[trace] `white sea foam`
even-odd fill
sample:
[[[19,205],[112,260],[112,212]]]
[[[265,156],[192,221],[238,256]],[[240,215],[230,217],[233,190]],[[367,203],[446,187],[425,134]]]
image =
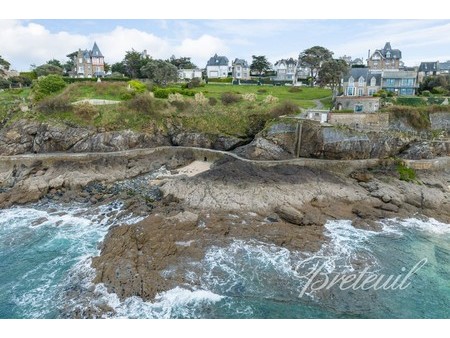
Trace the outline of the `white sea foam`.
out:
[[[432,234],[442,235],[450,233],[450,224],[442,223],[432,218],[424,220],[415,218],[407,218],[409,219],[397,220],[396,221],[399,225],[406,228],[413,228],[417,230]]]

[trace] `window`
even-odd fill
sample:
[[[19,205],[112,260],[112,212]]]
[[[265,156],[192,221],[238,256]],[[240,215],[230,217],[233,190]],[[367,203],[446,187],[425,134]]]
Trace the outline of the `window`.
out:
[[[401,86],[404,87],[413,87],[414,85],[414,79],[412,78],[405,78],[407,79],[402,79]]]
[[[363,96],[364,91],[363,88],[359,88],[358,91],[358,96]]]
[[[79,67],[78,69],[78,73],[84,73],[84,67]]]
[[[388,51],[386,54],[386,58],[390,58],[391,57],[391,53]]]
[[[370,86],[376,86],[376,78],[374,77],[372,77],[370,81]]]
[[[394,86],[395,84],[395,79],[385,79],[384,82],[385,82],[385,86]]]
[[[83,63],[83,59],[81,58],[79,58],[78,61],[78,63]]]
[[[360,77],[358,81],[359,82],[359,86],[363,86],[365,81],[363,77]]]
[[[239,71],[237,74],[237,77],[240,77],[241,75],[241,73]]]
[[[347,90],[347,96],[353,96],[354,94],[354,87],[348,87]]]
[[[348,81],[349,85],[353,85],[354,83],[354,78],[352,77],[350,77]]]
[[[368,94],[369,96],[373,96],[376,92],[376,90],[374,89],[369,89]]]
[[[363,112],[363,105],[357,104],[356,106],[355,104],[354,110],[356,113]]]

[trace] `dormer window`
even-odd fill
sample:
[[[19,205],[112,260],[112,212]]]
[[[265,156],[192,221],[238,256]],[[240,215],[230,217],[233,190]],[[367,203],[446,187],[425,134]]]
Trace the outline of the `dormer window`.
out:
[[[363,86],[365,81],[363,77],[361,76],[358,81],[359,82],[359,86]]]
[[[350,77],[348,81],[349,85],[353,85],[354,83],[354,78],[352,77]]]
[[[389,51],[386,53],[386,57],[389,58],[391,57],[391,53]]]
[[[370,86],[376,86],[376,78],[374,77],[372,77],[370,81]]]

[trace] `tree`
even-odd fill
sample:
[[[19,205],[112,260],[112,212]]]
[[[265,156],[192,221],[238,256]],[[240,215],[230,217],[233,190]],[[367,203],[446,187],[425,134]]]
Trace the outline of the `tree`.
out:
[[[194,69],[198,67],[193,63],[191,62],[191,58],[189,57],[182,57],[176,58],[175,55],[173,55],[169,58],[171,59],[165,60],[170,63],[179,69]]]
[[[151,59],[150,57],[146,55],[144,56],[139,52],[132,49],[131,51],[127,51],[123,61],[125,73],[128,76],[132,78],[141,78],[142,76],[141,72],[141,68],[147,64]]]
[[[323,47],[319,46],[315,46],[305,50],[299,54],[299,60],[298,62],[300,66],[310,68],[310,75],[312,79],[311,86],[313,86],[315,81],[316,80],[321,67],[324,62],[332,59],[333,53],[329,50]]]
[[[0,54],[0,67],[1,65],[4,69],[9,70],[10,64],[8,61],[3,58],[2,57]]]
[[[37,76],[44,76],[52,74],[61,75],[64,73],[63,68],[52,64],[45,64],[35,68],[34,71],[36,72]]]
[[[4,70],[9,70],[10,64],[9,62],[4,59],[0,56],[0,67],[1,65],[0,69],[0,75],[5,75],[5,73],[3,69],[1,69],[2,68],[6,69]]]
[[[104,63],[104,69],[105,73],[108,73],[111,69],[111,65],[105,62]]]
[[[73,60],[74,59],[69,59],[65,64],[64,62],[63,68],[66,74],[67,73],[73,71],[75,68],[75,64]]]
[[[318,74],[318,81],[320,86],[329,86],[333,89],[333,93],[335,93],[336,88],[340,87],[342,78],[348,73],[349,69],[348,65],[345,60],[339,59],[330,59],[332,60],[324,61]]]
[[[150,60],[146,65],[141,68],[141,73],[147,77],[155,83],[165,86],[170,82],[175,82],[178,78],[178,70],[174,65],[169,62],[162,60]]]
[[[63,68],[63,67],[62,63],[58,60],[54,59],[52,59],[48,61],[47,60],[46,64],[53,65],[58,67]]]
[[[260,76],[266,72],[266,71],[270,70],[271,66],[266,57],[267,56],[258,56],[252,55],[252,62],[250,66],[250,70],[253,72],[258,72],[256,73]]]
[[[116,73],[125,74],[126,72],[125,66],[123,62],[118,62],[111,65],[111,69],[112,73]]]
[[[39,101],[53,93],[57,92],[61,90],[67,85],[61,76],[52,74],[52,75],[45,76],[39,79],[33,83],[32,87],[32,91],[34,95],[34,100]]]

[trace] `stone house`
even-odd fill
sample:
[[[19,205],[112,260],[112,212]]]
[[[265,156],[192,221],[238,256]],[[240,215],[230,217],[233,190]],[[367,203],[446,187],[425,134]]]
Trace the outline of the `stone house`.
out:
[[[227,57],[223,56],[219,56],[216,54],[208,60],[206,67],[206,76],[209,78],[224,78],[228,77],[229,67],[229,61]]]
[[[274,69],[276,73],[276,78],[273,80],[284,81],[294,81],[297,70],[297,60],[293,59],[294,58],[291,58],[287,59],[282,59],[277,61],[274,65]]]
[[[81,50],[81,49],[66,56],[71,57],[74,63],[74,68],[71,73],[72,77],[86,78],[99,77],[105,77],[104,61],[104,57],[95,41],[92,50]]]
[[[349,73],[344,77],[343,82],[343,96],[372,96],[381,89],[381,74],[377,72],[373,73],[367,68],[351,68]]]
[[[398,49],[392,49],[390,42],[386,42],[386,43],[383,49],[376,49],[371,55],[369,50],[369,57],[367,61],[367,66],[368,64],[369,69],[373,70],[398,69],[402,66],[401,57],[402,59],[402,52]]]
[[[380,106],[380,97],[364,96],[337,96],[335,102],[335,109],[339,111],[342,110],[350,110],[356,113],[374,113],[378,111]]]
[[[232,74],[233,80],[247,80],[251,79],[250,72],[250,68],[248,64],[244,59],[240,59],[236,58],[232,63]]]

